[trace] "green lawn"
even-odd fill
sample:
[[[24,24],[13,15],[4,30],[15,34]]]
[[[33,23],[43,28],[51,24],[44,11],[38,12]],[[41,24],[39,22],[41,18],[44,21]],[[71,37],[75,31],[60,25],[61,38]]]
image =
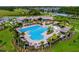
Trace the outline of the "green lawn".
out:
[[[15,49],[12,43],[12,33],[8,30],[10,29],[6,29],[1,31],[0,32],[0,40],[2,40],[2,42],[0,44],[0,51],[15,51]]]
[[[59,42],[54,45],[53,46],[50,50],[49,48],[49,51],[61,52],[65,51],[63,52],[77,52],[78,51],[79,53],[79,20],[72,19],[71,21],[73,26],[74,26],[76,30],[75,31],[76,33],[70,40],[62,41]],[[75,41],[75,42],[74,43],[74,41]]]

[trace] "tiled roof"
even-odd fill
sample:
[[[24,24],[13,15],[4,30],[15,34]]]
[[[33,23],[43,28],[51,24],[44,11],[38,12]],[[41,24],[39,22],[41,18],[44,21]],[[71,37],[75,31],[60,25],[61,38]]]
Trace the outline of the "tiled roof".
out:
[[[70,27],[64,27],[66,28],[62,28],[61,31],[62,32],[66,32],[70,30]]]
[[[17,18],[17,20],[23,20],[27,18],[24,17],[21,17]]]
[[[32,16],[27,18],[23,17],[17,18],[17,20],[21,20],[30,19],[36,19],[40,18],[47,19],[52,19],[52,17],[46,16]]]

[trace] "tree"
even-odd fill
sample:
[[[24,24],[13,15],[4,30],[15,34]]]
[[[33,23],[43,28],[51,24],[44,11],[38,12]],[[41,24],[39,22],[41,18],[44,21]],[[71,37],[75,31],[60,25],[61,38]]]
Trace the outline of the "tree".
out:
[[[30,15],[34,16],[41,15],[41,12],[39,10],[35,9],[31,9],[29,12],[29,16]]]
[[[79,7],[61,7],[59,10],[59,12],[71,14],[75,15],[79,15]]]
[[[19,27],[22,27],[23,24],[21,23],[17,23],[18,28]]]
[[[23,35],[25,35],[25,32],[20,33]]]
[[[49,26],[48,29],[47,34],[49,34],[53,32],[53,27]]]
[[[54,40],[58,38],[59,37],[55,34],[53,34],[52,39],[54,39]]]
[[[43,52],[44,45],[44,41],[39,42],[41,43],[42,50]]]
[[[51,36],[48,40],[48,42],[50,43],[50,47],[51,49],[52,38]]]
[[[27,15],[29,11],[26,9],[17,8],[13,10],[15,11],[13,12],[15,12],[22,16],[26,16]]]

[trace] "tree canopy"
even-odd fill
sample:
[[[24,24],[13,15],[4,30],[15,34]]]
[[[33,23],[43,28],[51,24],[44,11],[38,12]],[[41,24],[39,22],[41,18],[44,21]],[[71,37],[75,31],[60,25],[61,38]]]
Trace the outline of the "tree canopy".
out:
[[[79,7],[61,7],[59,10],[59,12],[71,14],[79,15]]]

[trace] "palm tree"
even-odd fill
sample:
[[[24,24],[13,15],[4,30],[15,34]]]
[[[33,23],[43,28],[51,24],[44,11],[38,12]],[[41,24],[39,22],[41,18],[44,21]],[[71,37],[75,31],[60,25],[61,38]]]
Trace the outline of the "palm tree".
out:
[[[54,40],[58,38],[59,37],[55,34],[53,34],[52,39],[54,39]]]
[[[52,38],[52,37],[48,39],[48,42],[50,43],[50,47],[51,49]]]
[[[53,29],[50,25],[48,28],[47,34],[49,34],[53,32]]]
[[[20,33],[24,36],[25,34],[25,32]]]
[[[41,43],[42,50],[43,52],[44,45],[44,41],[39,42]]]
[[[24,25],[22,23],[18,23],[18,26],[21,27]]]

